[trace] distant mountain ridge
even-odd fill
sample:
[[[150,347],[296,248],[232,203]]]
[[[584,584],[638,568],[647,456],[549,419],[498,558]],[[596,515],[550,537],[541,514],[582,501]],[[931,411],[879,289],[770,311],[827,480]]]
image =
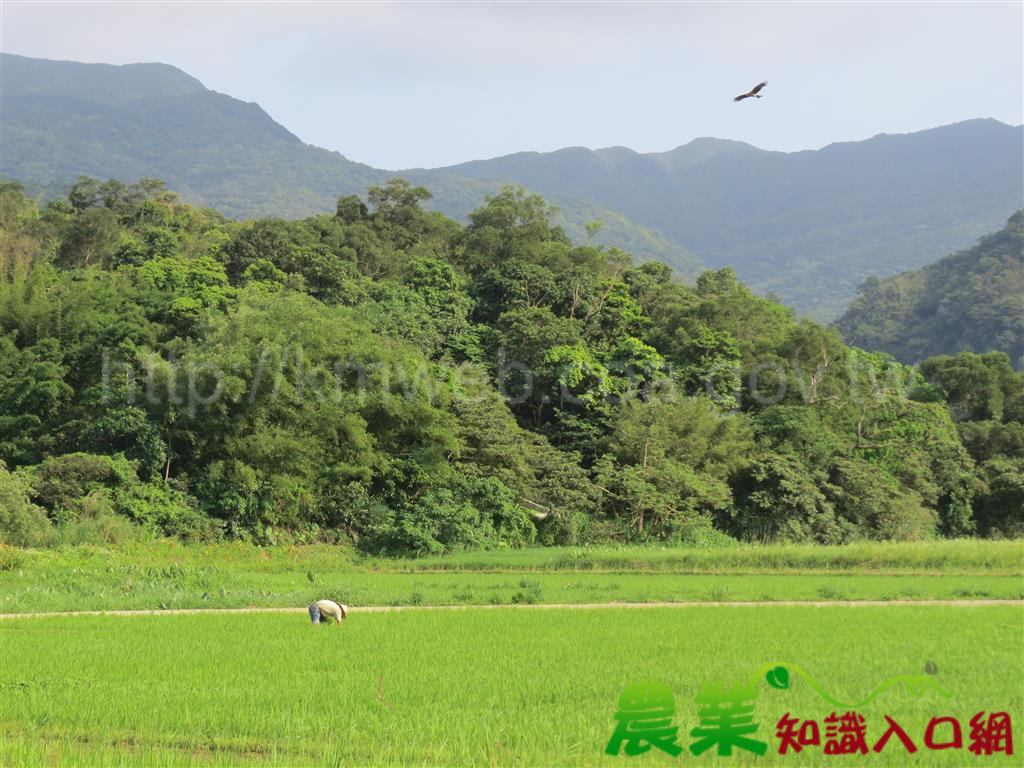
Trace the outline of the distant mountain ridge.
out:
[[[754,289],[775,294],[804,313],[830,319],[841,313],[863,279],[918,268],[940,254],[966,247],[1024,205],[1024,130],[991,120],[974,120],[915,133],[831,145],[820,150],[791,153],[765,151],[738,141],[701,138],[667,152],[642,154],[621,146],[595,150],[575,147],[548,153],[527,152],[436,169],[380,170],[303,142],[258,107],[209,90],[183,71],[164,64],[106,65],[46,61],[0,53],[3,174],[51,190],[65,188],[81,173],[104,178],[160,177],[189,201],[215,207],[236,218],[269,215],[297,217],[332,209],[339,194],[364,194],[366,187],[400,174],[430,188],[438,210],[460,219],[506,183],[519,183],[561,207],[569,234],[581,240],[585,221],[596,218],[608,223],[597,241],[629,249],[642,258],[663,260],[688,276],[707,267],[732,266]]]
[[[57,97],[116,104],[121,104],[140,98],[185,96],[208,92],[200,81],[175,67],[160,63],[142,63],[123,65],[97,64],[80,64],[73,62],[39,59],[0,53],[3,64],[4,98],[31,97]]]
[[[834,315],[866,277],[922,266],[940,253],[968,246],[985,233],[995,229],[1024,202],[1024,129],[990,120],[975,120],[905,135],[880,135],[866,141],[832,144],[820,150],[789,153],[765,151],[740,142],[703,138],[664,153],[642,154],[621,147],[591,151],[575,147],[548,153],[522,153],[485,161],[475,161],[428,172],[482,178],[512,178],[540,192],[586,196],[659,230],[693,250],[708,267],[735,266],[740,276],[762,291],[774,291],[799,309],[821,317]]]
[[[307,145],[269,116],[261,107],[206,89],[199,81],[176,68],[161,64],[110,65],[47,61],[0,53],[0,89],[3,106],[4,175],[45,186],[69,184],[80,174],[131,180],[140,176],[158,176],[189,200],[215,207],[232,216],[270,215],[304,215],[325,206],[327,187],[341,187],[338,193],[365,192],[365,185],[383,178],[381,171],[348,160],[339,154]]]

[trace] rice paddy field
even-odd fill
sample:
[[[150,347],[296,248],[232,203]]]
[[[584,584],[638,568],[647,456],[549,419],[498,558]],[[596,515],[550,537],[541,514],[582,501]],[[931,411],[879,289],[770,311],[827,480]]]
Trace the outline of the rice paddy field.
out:
[[[869,544],[844,547],[739,547],[722,550],[650,549],[541,549],[406,560],[367,558],[338,547],[253,548],[240,545],[185,546],[164,541],[113,549],[80,548],[40,551],[0,550],[0,766],[375,765],[473,766],[710,765],[1021,765],[1024,725],[1024,549],[1019,542],[958,541],[916,544]],[[678,757],[654,749],[640,756],[606,756],[621,693],[631,684],[649,681],[665,684],[675,697]],[[731,756],[689,752],[701,707],[695,700],[705,682],[732,685],[755,680],[754,737],[767,745],[763,757],[735,747]],[[865,719],[867,755],[833,756],[814,746],[780,756],[777,724],[784,715],[818,721],[824,742],[826,718],[849,704]],[[979,712],[1007,712],[1018,731],[1014,755],[972,755],[969,720]],[[309,601],[329,595],[352,605],[351,617],[340,626],[312,626],[302,610]],[[953,717],[962,724],[963,748],[935,751],[924,746],[923,735],[932,717]],[[886,729],[885,715],[895,719],[919,748],[911,755],[894,736],[879,754],[871,750]],[[154,609],[150,615],[21,616],[29,612]],[[294,612],[176,613],[173,609],[277,607]],[[781,665],[791,670],[787,688],[769,685],[764,671]],[[859,705],[888,680],[900,676],[917,677],[916,690],[900,681]],[[720,600],[719,605],[637,605]],[[782,601],[822,601],[829,605],[772,605]],[[600,608],[566,607],[570,602],[603,604]],[[757,606],[727,605],[740,600],[761,601]],[[866,600],[891,600],[889,605],[863,605]],[[395,605],[399,611],[364,610]]]
[[[58,619],[8,619],[0,623],[4,660],[0,674],[0,764],[7,766],[76,765],[580,765],[821,765],[827,762],[882,765],[1020,765],[1020,736],[1015,755],[976,756],[967,751],[970,718],[980,711],[1009,713],[1016,728],[1024,728],[1024,611],[1017,607],[718,607],[573,610],[475,609],[352,614],[344,625],[313,627],[299,614],[86,616]],[[753,718],[768,749],[763,758],[737,748],[731,757],[718,757],[714,748],[695,758],[687,749],[700,719],[695,698],[704,682],[744,683],[766,664],[795,664],[839,702],[859,702],[892,676],[923,674],[927,660],[937,665],[931,678],[948,698],[929,686],[918,697],[900,683],[854,711],[865,718],[868,754],[827,758],[818,746],[779,756],[775,725],[785,713],[821,722],[836,709],[794,673],[788,689],[776,690],[759,677]],[[655,750],[635,757],[605,755],[620,695],[629,684],[643,681],[663,682],[675,696],[679,757]],[[924,747],[923,734],[931,717],[954,717],[964,725],[965,749],[934,751]],[[920,749],[910,755],[894,737],[878,755],[870,750],[886,729],[885,715],[895,718]]]

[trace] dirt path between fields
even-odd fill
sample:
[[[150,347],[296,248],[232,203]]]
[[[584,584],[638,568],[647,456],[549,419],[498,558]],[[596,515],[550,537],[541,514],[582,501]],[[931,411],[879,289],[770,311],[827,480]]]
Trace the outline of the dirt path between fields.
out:
[[[862,607],[917,606],[975,607],[984,606],[1024,606],[1024,600],[1010,599],[975,599],[971,600],[884,600],[843,601],[706,601],[654,602],[564,603],[493,605],[349,606],[350,614],[408,611],[494,609],[617,609],[727,607]],[[1,619],[88,616],[124,616],[258,613],[306,613],[307,607],[247,607],[243,608],[197,608],[163,609],[106,610],[15,613],[0,614]]]

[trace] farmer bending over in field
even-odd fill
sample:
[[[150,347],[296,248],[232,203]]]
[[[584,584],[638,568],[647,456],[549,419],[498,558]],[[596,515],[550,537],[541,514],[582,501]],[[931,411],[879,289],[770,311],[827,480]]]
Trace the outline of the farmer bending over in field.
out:
[[[324,599],[309,605],[308,610],[312,623],[317,624],[321,623],[321,617],[328,617],[338,624],[347,617],[347,606],[333,601]]]

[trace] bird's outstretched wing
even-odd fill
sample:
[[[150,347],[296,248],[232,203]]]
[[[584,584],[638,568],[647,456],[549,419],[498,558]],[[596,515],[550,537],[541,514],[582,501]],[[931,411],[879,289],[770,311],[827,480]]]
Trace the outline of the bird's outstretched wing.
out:
[[[757,85],[747,93],[738,96],[734,98],[734,101],[738,102],[743,100],[747,98],[755,97],[763,87],[767,86],[767,81],[763,81]]]

